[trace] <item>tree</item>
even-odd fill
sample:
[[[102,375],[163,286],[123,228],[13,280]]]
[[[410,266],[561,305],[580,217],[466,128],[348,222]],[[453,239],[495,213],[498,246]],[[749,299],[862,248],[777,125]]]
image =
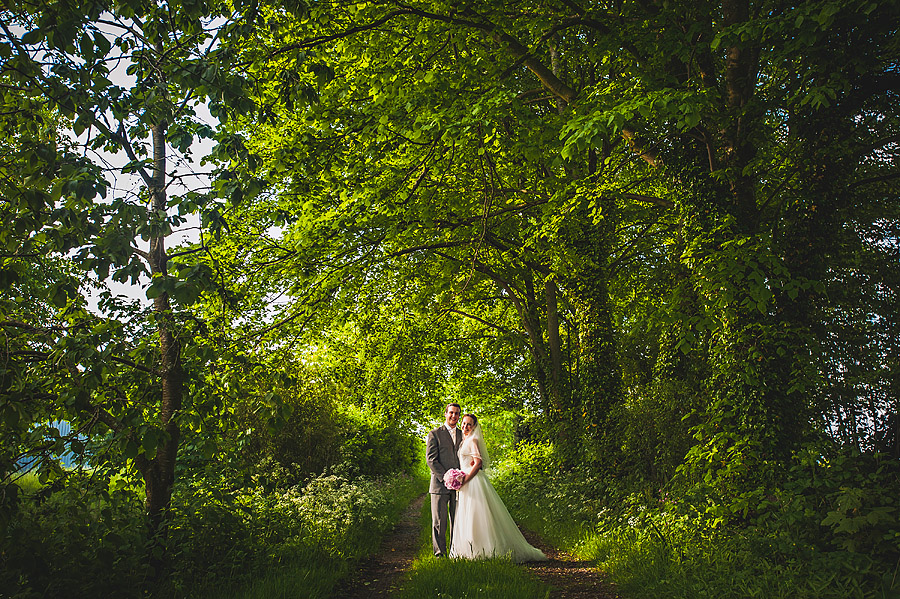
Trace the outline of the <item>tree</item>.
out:
[[[681,426],[696,426],[704,448],[737,447],[732,455],[787,456],[813,427],[823,365],[818,357],[829,319],[821,310],[831,276],[828,257],[844,251],[831,243],[847,229],[847,210],[857,201],[895,195],[896,166],[884,157],[896,152],[895,111],[889,108],[895,76],[894,7],[888,3],[829,1],[792,5],[739,1],[719,3],[517,4],[472,3],[452,9],[439,3],[376,3],[314,7],[300,17],[271,8],[268,30],[240,46],[240,61],[259,74],[260,117],[235,122],[247,175],[278,181],[278,191],[254,209],[281,215],[285,243],[277,245],[277,272],[287,274],[301,305],[352,292],[387,267],[431,285],[430,309],[464,315],[528,351],[543,409],[574,445],[586,435],[597,458],[611,464],[622,457],[621,420],[626,419],[618,332],[611,323],[634,323],[631,309],[658,321],[647,344],[660,355],[659,378],[709,376],[704,386],[682,379],[695,397],[664,409],[694,414]],[[670,282],[657,296],[616,304],[637,282],[660,277]],[[849,51],[851,68],[837,66]]]
[[[2,126],[11,149],[4,162],[3,219],[16,225],[4,234],[4,287],[27,285],[43,316],[5,304],[4,329],[20,349],[6,354],[8,365],[0,406],[7,418],[28,425],[46,418],[71,420],[74,431],[96,437],[104,430],[110,431],[119,455],[135,465],[144,482],[151,535],[163,534],[182,429],[198,419],[205,406],[186,391],[197,367],[213,357],[210,351],[193,346],[199,322],[186,310],[212,282],[209,270],[184,264],[182,257],[203,250],[203,243],[181,252],[166,248],[166,237],[190,215],[204,210],[204,227],[216,226],[215,197],[227,191],[227,182],[213,184],[211,189],[171,193],[189,168],[169,160],[174,154],[189,158],[194,140],[212,136],[212,128],[198,117],[195,106],[211,97],[210,107],[221,115],[242,110],[243,78],[231,71],[229,59],[218,44],[235,30],[254,20],[252,4],[230,3],[87,2],[10,3],[0,16],[3,92]],[[104,318],[87,313],[82,295],[89,284],[68,273],[42,290],[26,263],[36,255],[67,258],[99,280],[133,281],[149,276],[150,309],[120,303],[106,294]],[[33,453],[37,449],[20,435],[20,450]],[[128,188],[131,173],[139,182]]]
[[[572,214],[591,201],[577,197],[569,186],[578,179],[559,157],[559,136],[551,129],[536,138],[533,132],[558,119],[558,108],[552,98],[535,98],[533,83],[517,75],[497,85],[493,68],[484,73],[476,62],[507,55],[508,49],[496,54],[485,31],[493,26],[488,16],[475,23],[407,7],[361,6],[311,14],[301,23],[274,9],[269,19],[272,29],[243,46],[243,58],[268,85],[258,85],[262,122],[249,118],[237,125],[254,134],[242,147],[250,158],[234,168],[253,166],[245,176],[282,180],[283,194],[261,198],[270,214],[281,214],[288,233],[270,262],[285,288],[303,289],[303,300],[353,293],[388,267],[432,290],[421,301],[437,312],[463,316],[528,351],[543,408],[570,424],[561,431],[575,439],[582,400],[573,408],[564,355],[564,313],[572,305],[559,293],[559,270],[584,261],[584,268],[603,269],[603,251],[593,267],[573,250],[565,235],[581,236],[577,223],[563,232],[564,213]],[[604,298],[582,311],[583,319],[609,317]],[[596,361],[600,368],[613,369],[615,345],[597,343],[613,359]],[[409,50],[395,59],[390,49],[401,45]],[[593,393],[597,387],[585,384],[584,393]],[[612,339],[609,326],[598,329]],[[272,86],[273,72],[283,73]]]

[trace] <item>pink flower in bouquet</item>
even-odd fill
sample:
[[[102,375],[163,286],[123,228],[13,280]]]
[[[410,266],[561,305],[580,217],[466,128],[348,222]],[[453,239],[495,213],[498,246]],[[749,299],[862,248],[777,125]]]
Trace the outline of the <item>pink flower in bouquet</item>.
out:
[[[462,470],[456,469],[451,469],[446,471],[443,480],[445,485],[448,489],[456,491],[460,489],[466,476]]]

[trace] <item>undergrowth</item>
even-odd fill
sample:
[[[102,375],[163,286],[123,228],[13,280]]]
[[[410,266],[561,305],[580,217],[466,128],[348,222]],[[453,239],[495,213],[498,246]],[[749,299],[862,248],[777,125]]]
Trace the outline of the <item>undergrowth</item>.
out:
[[[6,549],[0,557],[0,597],[14,599],[99,596],[168,598],[179,597],[254,598],[294,597],[315,599],[329,597],[336,582],[351,570],[355,561],[377,549],[383,535],[424,485],[420,475],[346,478],[334,475],[316,477],[302,487],[273,490],[235,486],[229,479],[210,475],[194,477],[179,486],[174,494],[169,530],[168,574],[163,581],[152,581],[139,489],[124,486],[114,489],[86,474],[71,474],[84,480],[61,488],[32,489],[6,533]]]
[[[897,464],[887,458],[846,453],[827,456],[811,450],[797,456],[778,484],[727,495],[712,493],[713,481],[662,490],[600,479],[586,469],[558,470],[551,445],[526,444],[495,468],[494,481],[515,517],[565,550],[593,561],[613,578],[623,596],[633,599],[665,597],[675,599],[764,597],[771,599],[888,599],[900,597],[900,527],[897,520],[900,483]]]

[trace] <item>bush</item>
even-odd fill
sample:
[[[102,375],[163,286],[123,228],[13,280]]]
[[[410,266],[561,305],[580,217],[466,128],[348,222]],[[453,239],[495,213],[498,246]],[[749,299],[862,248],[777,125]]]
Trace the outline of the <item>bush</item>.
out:
[[[382,536],[413,497],[421,491],[422,482],[401,474],[378,478],[361,476],[353,480],[332,474],[313,478],[307,485],[273,490],[257,485],[244,486],[243,476],[214,466],[182,476],[174,489],[168,526],[168,548],[162,559],[169,566],[160,586],[152,581],[141,492],[119,478],[114,485],[72,472],[66,486],[42,488],[23,497],[20,510],[2,542],[7,549],[0,556],[0,598],[113,596],[118,597],[224,597],[246,587],[291,588],[284,596],[299,596],[295,585],[304,584],[303,596],[327,597],[338,578],[348,572],[351,562],[378,548]]]
[[[897,519],[900,508],[900,464],[886,457],[811,447],[796,456],[792,465],[753,475],[759,480],[773,481],[769,486],[736,489],[719,496],[708,491],[725,480],[714,478],[683,489],[648,489],[611,481],[601,481],[584,469],[561,470],[554,467],[557,460],[551,445],[526,444],[496,469],[493,481],[509,506],[530,527],[586,559],[598,560],[627,596],[686,598],[702,597],[741,598],[758,596],[797,599],[881,599],[900,596],[900,526]]]
[[[284,489],[305,484],[314,477],[326,472],[336,473],[349,478],[360,476],[380,476],[411,469],[419,458],[420,443],[414,435],[385,418],[351,405],[338,405],[326,390],[311,381],[291,381],[289,385],[281,381],[285,386],[277,388],[278,393],[269,391],[257,400],[242,404],[222,447],[236,450],[224,452],[235,469],[250,473],[256,483],[271,489]]]
[[[292,503],[305,529],[305,537],[332,556],[348,560],[356,559],[377,548],[383,535],[392,525],[401,511],[417,492],[417,484],[407,475],[398,475],[387,478],[370,478],[351,480],[335,475],[325,475],[312,480],[301,493],[285,494],[283,501]]]
[[[10,590],[6,596],[18,599],[51,596],[60,598],[94,596],[139,597],[147,572],[145,565],[146,537],[141,499],[135,491],[127,487],[111,490],[105,481],[95,479],[87,473],[73,472],[68,474],[65,487],[46,487],[23,496],[17,513],[8,529],[5,544],[8,549],[0,557],[0,588]]]
[[[181,487],[173,499],[173,517],[170,529],[170,544],[172,548],[172,587],[167,591],[175,596],[217,595],[224,581],[237,586],[249,585],[269,570],[300,561],[308,564],[308,569],[340,573],[346,571],[348,563],[377,548],[382,535],[416,492],[416,486],[408,476],[398,475],[386,479],[362,478],[352,481],[333,474],[313,478],[306,486],[270,491],[260,488],[233,487],[225,477],[196,478]]]

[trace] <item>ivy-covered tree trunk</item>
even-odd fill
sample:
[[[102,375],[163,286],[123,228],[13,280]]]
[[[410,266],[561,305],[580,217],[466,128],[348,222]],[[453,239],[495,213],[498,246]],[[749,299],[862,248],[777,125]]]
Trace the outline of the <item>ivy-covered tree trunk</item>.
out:
[[[669,257],[672,269],[670,285],[672,292],[668,301],[660,302],[658,315],[660,331],[656,359],[652,369],[650,393],[655,424],[654,431],[641,430],[631,432],[630,438],[643,440],[656,449],[643,466],[652,480],[669,480],[694,442],[691,428],[698,423],[698,416],[704,413],[708,405],[709,353],[709,335],[705,328],[697,325],[702,321],[702,309],[688,269],[678,261],[684,252],[684,219],[681,219],[676,240]],[[645,439],[652,434],[654,439]]]
[[[600,467],[611,467],[621,456],[621,382],[608,286],[609,282],[608,265],[612,231],[612,200],[600,199],[600,219],[595,222],[587,210],[582,211],[569,227],[569,243],[580,259],[579,266],[570,274],[569,289],[579,333],[578,341],[580,360],[577,375],[577,386],[572,403],[571,422],[582,422],[581,431],[587,444],[587,456]]]
[[[766,128],[754,94],[759,68],[760,46],[736,39],[725,48],[725,59],[720,76],[723,93],[719,121],[718,142],[706,144],[711,168],[720,173],[705,184],[708,201],[718,219],[715,230],[702,233],[714,240],[704,269],[695,272],[698,286],[705,287],[706,299],[716,323],[711,359],[714,370],[712,404],[710,408],[708,434],[717,437],[726,429],[730,433],[714,443],[744,444],[767,455],[786,455],[797,441],[798,423],[805,411],[791,392],[791,366],[785,356],[803,350],[783,333],[796,329],[772,310],[770,284],[783,269],[783,262],[762,224],[763,217],[757,195],[758,184],[752,168],[757,153],[756,136]],[[743,27],[752,20],[750,3],[746,0],[730,0],[722,4],[722,16],[725,27]]]

